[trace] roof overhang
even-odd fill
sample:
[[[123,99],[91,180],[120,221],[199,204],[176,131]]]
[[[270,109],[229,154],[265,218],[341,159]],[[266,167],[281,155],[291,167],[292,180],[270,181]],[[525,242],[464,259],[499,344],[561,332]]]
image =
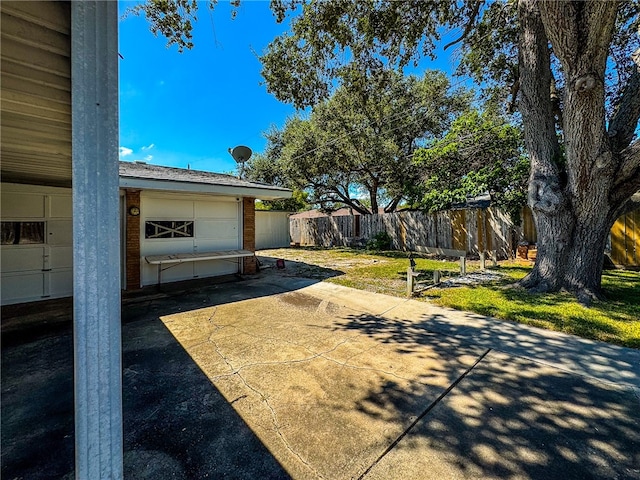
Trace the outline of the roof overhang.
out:
[[[260,187],[220,185],[162,180],[120,176],[120,180],[119,184],[120,188],[159,191],[179,193],[202,194],[242,197],[251,197],[263,200],[274,200],[291,198],[292,194],[292,190],[275,187]]]

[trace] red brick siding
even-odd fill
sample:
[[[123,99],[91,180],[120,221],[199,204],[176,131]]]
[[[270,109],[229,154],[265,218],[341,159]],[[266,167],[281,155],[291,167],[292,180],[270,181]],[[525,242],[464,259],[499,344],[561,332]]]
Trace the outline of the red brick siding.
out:
[[[140,247],[140,216],[133,216],[129,214],[130,207],[135,206],[140,208],[140,190],[125,190],[126,200],[126,207],[125,211],[126,219],[126,290],[131,290],[140,288],[141,284]]]
[[[245,197],[243,200],[243,249],[255,252],[255,198],[249,197]],[[245,257],[243,260],[243,272],[246,274],[253,274],[257,273],[257,263],[255,257]]]

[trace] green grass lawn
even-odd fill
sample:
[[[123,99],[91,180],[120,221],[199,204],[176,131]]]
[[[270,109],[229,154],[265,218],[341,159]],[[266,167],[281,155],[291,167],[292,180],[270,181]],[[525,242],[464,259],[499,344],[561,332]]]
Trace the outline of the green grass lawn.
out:
[[[596,301],[588,308],[581,305],[568,293],[540,294],[531,294],[520,288],[511,286],[518,280],[524,277],[531,267],[502,261],[496,271],[503,275],[503,279],[482,285],[445,288],[429,288],[418,294],[417,299],[460,310],[464,310],[548,329],[574,334],[579,336],[634,348],[640,348],[640,272],[624,271],[606,271],[603,276],[603,286],[607,297],[607,301]],[[376,253],[347,248],[313,249],[298,248],[278,250],[278,257],[294,259],[321,271],[331,272],[323,277],[324,281],[354,288],[397,296],[406,296],[406,272],[409,265],[406,252],[384,252]],[[418,280],[426,285],[432,277],[433,269],[441,270],[445,279],[459,274],[459,262],[416,258],[416,270],[424,274]],[[469,262],[467,271],[478,270],[478,262]]]
[[[457,288],[438,289],[434,288],[425,292],[425,297],[437,304],[461,310],[465,310],[530,325],[577,335],[586,338],[598,340],[634,348],[640,348],[640,274],[636,272],[620,271],[606,271],[603,276],[603,286],[607,295],[607,301],[596,301],[588,308],[579,304],[574,297],[567,293],[539,294],[530,294],[523,289],[507,285],[525,276],[530,267],[514,266],[503,266],[497,270],[506,274],[504,280],[480,286],[469,286]]]

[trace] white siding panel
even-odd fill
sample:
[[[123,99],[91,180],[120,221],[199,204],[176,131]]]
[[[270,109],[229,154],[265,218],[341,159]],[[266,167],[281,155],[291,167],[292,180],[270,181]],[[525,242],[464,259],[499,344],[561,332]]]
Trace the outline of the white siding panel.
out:
[[[50,288],[49,295],[53,298],[67,296],[73,289],[73,270],[71,269],[50,272]]]
[[[194,266],[193,262],[188,262],[189,263],[174,264],[162,272],[162,282],[164,283],[185,280],[194,278]],[[145,262],[143,266],[142,276],[143,280],[143,285],[151,285],[157,283],[157,279],[158,265],[150,265]]]
[[[72,218],[72,196],[52,195],[50,198],[50,217]]]
[[[1,284],[3,303],[5,305],[5,299],[11,299],[11,303],[19,303],[25,301],[30,301],[41,298],[44,293],[43,287],[44,285],[44,275],[41,271],[37,273],[26,273],[2,275]]]
[[[193,253],[193,239],[189,238],[182,239],[151,239],[143,240],[143,245],[140,253],[144,256],[149,255],[174,254],[181,253]]]
[[[54,246],[67,245],[71,246],[73,244],[72,223],[72,219],[66,220],[49,220],[47,223],[47,244]]]
[[[41,245],[35,246],[2,246],[1,251],[1,262],[3,274],[13,272],[41,271],[43,268],[43,260],[45,252],[45,247]]]
[[[198,252],[205,252],[225,250],[234,250],[239,249],[238,242],[237,238],[212,238],[210,239],[199,239],[193,242],[197,244],[197,248],[193,251]]]
[[[228,220],[224,219],[220,220],[204,220],[196,219],[195,228],[195,234],[198,239],[223,238],[226,239],[232,238],[237,240],[238,236],[238,226],[237,217],[232,220]]]
[[[7,304],[39,300],[43,298],[71,296],[73,291],[72,277],[73,253],[72,249],[71,190],[67,188],[59,188],[34,185],[2,183],[2,219],[16,221],[45,221],[45,231],[44,244],[2,245],[1,250],[2,269],[1,274],[2,279],[1,304]]]
[[[217,201],[213,202],[197,201],[195,203],[195,216],[199,218],[231,219],[235,221],[238,215],[238,203],[234,201],[227,201],[223,202]]]
[[[288,247],[291,241],[290,232],[290,212],[256,211],[255,223],[256,239],[256,249],[262,249]]]
[[[239,264],[238,259],[230,259],[226,260],[217,260],[198,262],[194,263],[194,275],[197,277],[205,277],[222,275],[233,274],[239,272]]]
[[[35,193],[19,193],[2,190],[2,206],[1,215],[3,220],[10,219],[22,219],[43,218],[45,215],[45,199],[44,195]]]
[[[52,270],[60,269],[64,269],[66,268],[71,269],[73,265],[73,246],[63,246],[61,247],[52,247],[48,250],[50,251],[49,266]]]
[[[149,198],[142,197],[141,201],[144,214],[147,219],[161,219],[180,220],[193,218],[194,214],[194,210],[193,201],[187,200]]]

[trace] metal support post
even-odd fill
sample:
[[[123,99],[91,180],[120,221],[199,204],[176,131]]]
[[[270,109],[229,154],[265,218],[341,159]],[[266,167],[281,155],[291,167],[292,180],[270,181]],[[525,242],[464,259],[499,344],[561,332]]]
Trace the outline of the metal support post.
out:
[[[120,301],[120,245],[118,147],[118,2],[88,0],[81,2],[71,2],[72,155],[74,315],[75,433],[75,475],[77,479],[123,479],[122,387]]]

